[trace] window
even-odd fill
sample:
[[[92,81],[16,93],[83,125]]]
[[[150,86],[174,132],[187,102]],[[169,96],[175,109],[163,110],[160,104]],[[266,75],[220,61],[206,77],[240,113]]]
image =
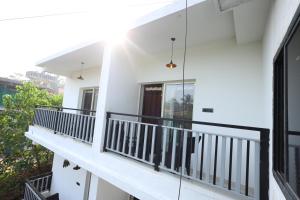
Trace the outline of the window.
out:
[[[183,88],[182,83],[167,83],[166,85],[165,83],[164,100],[163,117],[177,119],[181,119],[183,118],[182,114],[183,106],[183,97],[182,99],[183,93]],[[191,120],[192,120],[193,114],[193,108],[194,88],[194,84],[192,83],[185,83],[184,90],[185,88],[184,101],[185,110],[184,115],[184,119]],[[180,126],[172,123],[173,126],[178,127]],[[191,127],[191,124],[186,125]],[[190,127],[184,127],[187,128],[192,128]],[[167,124],[170,125],[172,124]]]
[[[86,110],[81,112],[83,113],[81,114],[95,114],[88,111],[91,110],[95,111],[97,106],[97,102],[99,90],[98,88],[90,88],[88,89],[84,89],[82,90],[82,94],[81,109]]]
[[[273,151],[274,156],[273,165],[275,175],[287,198],[294,199],[299,199],[300,195],[300,26],[297,22],[288,34],[280,51],[274,62],[274,128]]]

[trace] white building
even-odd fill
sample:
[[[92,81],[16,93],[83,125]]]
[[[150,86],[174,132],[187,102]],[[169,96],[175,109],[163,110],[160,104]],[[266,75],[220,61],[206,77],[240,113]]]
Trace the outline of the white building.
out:
[[[184,121],[180,120],[182,116],[182,79],[185,25],[185,2],[181,1],[165,7],[139,19],[133,27],[128,31],[127,38],[122,44],[112,45],[103,41],[87,44],[56,54],[38,63],[46,71],[67,77],[64,96],[63,108],[37,108],[33,124],[25,134],[28,138],[54,152],[52,173],[27,183],[25,193],[25,199],[44,199],[43,195],[52,195],[57,193],[60,200],[118,200],[122,199],[161,200],[177,200],[180,189],[180,199],[190,200],[209,199],[270,199],[274,200],[299,199],[300,193],[299,114],[299,103],[300,17],[299,0],[194,0],[189,2],[188,13],[188,34],[185,76]],[[165,65],[170,62],[171,46],[171,37],[175,37],[173,61],[178,67],[171,69]],[[81,62],[85,63],[83,69],[79,66]],[[57,199],[57,195],[50,198]]]

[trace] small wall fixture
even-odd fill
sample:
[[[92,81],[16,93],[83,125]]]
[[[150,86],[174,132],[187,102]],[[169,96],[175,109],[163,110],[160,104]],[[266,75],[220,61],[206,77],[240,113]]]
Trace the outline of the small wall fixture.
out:
[[[67,160],[64,160],[63,164],[63,168],[68,167],[70,164],[71,163]]]
[[[176,67],[177,66],[174,62],[173,64],[172,58],[173,60],[173,49],[174,41],[177,39],[173,37],[171,39],[171,59],[170,63],[166,64],[166,67],[172,69]]]
[[[73,170],[79,170],[80,168],[77,164],[74,168],[73,166]]]
[[[80,80],[84,80],[84,77],[83,79],[82,74],[83,70],[84,62],[81,62],[81,70],[80,75],[76,78]]]

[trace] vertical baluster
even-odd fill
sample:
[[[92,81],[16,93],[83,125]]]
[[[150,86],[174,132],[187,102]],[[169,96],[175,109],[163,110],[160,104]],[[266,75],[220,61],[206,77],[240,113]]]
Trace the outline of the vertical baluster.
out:
[[[35,110],[35,116],[34,125],[37,124],[38,126],[39,122],[39,114],[38,116],[39,112],[39,110],[37,107]]]
[[[95,117],[94,116],[90,117],[92,118],[92,123],[90,132],[89,137],[89,142],[92,143],[93,141],[94,128],[95,124]]]
[[[116,127],[117,123],[119,123],[119,121],[115,120],[113,122],[113,131],[112,136],[111,149],[115,149],[115,141]]]
[[[203,176],[203,170],[204,156],[204,151],[205,147],[204,149],[205,143],[205,135],[203,132],[202,136],[202,140],[201,153],[201,158],[200,173],[200,180],[202,180]]]
[[[77,114],[76,117],[76,130],[75,137],[78,138],[79,137],[80,127],[80,119],[81,115]]]
[[[119,150],[120,147],[120,143],[121,133],[122,125],[122,121],[119,121],[119,127],[117,141],[117,148],[116,149],[119,153],[120,149]]]
[[[41,122],[40,126],[44,127],[44,110],[41,109]]]
[[[153,126],[152,133],[151,149],[150,158],[150,162],[153,163],[154,153],[155,140],[156,134],[156,126]]]
[[[41,181],[42,181],[41,184],[40,192],[43,192],[44,184],[44,178],[42,178]]]
[[[77,115],[75,114],[73,114],[73,125],[72,123],[73,128],[72,126],[73,137],[76,138],[76,125]]]
[[[164,168],[165,164],[166,150],[167,135],[168,131],[167,127],[163,127],[163,139],[162,143],[163,147],[162,152],[162,160],[161,164]]]
[[[236,192],[240,193],[241,185],[241,172],[242,156],[242,141],[243,140],[239,139],[237,141],[237,152],[236,169]]]
[[[232,158],[233,144],[233,138],[230,138],[230,147],[229,162],[229,172],[228,185],[228,189],[231,190],[231,182],[232,176],[231,178],[232,174]]]
[[[182,173],[184,176],[185,172],[185,168],[186,158],[187,142],[187,136],[188,132],[185,130],[182,132],[183,136],[183,143],[182,156],[182,160],[181,167]]]
[[[47,176],[46,179],[45,190],[48,190],[49,176]]]
[[[224,136],[222,136],[222,144],[221,159],[221,170],[220,183],[221,187],[224,187],[225,179],[225,166],[226,150],[226,137]]]
[[[213,182],[214,186],[216,184],[216,180],[217,166],[217,162],[218,148],[218,136],[216,136],[215,139],[215,147],[214,162],[214,171],[213,178]]]
[[[70,135],[69,129],[70,119],[70,114],[68,113],[66,113],[66,135]]]
[[[84,115],[80,114],[79,128],[78,137],[78,139],[80,139],[82,134],[83,120],[83,116]]]
[[[71,115],[68,117],[70,117],[70,121],[69,128],[70,136],[74,138],[73,131],[72,127],[73,129],[73,114],[69,114]]]
[[[137,159],[138,155],[139,143],[140,137],[140,133],[141,125],[139,122],[138,124],[137,137],[136,141],[135,156]]]
[[[91,118],[88,114],[87,116],[87,123],[85,136],[84,141],[87,142],[88,142],[88,138],[91,126],[90,128],[91,121],[90,123],[90,120]]]
[[[55,117],[54,114],[55,114],[54,110],[50,110],[50,117],[51,115],[50,120],[50,129],[54,130],[55,126],[54,128],[55,121]]]
[[[132,150],[133,136],[135,124],[134,122],[131,122],[130,131],[129,146],[129,155],[132,155]]]
[[[199,133],[197,132],[195,132],[195,139],[194,152],[194,156],[193,171],[193,177],[196,178],[197,174],[197,169],[199,154],[198,155],[199,147]]]
[[[61,112],[62,116],[62,129],[61,133],[64,134],[65,132],[65,120],[66,122],[65,112]]]
[[[246,157],[246,173],[245,178],[246,176],[245,181],[245,195],[248,196],[249,194],[249,163],[250,147],[250,142],[251,141],[247,140],[247,144]]]
[[[148,131],[148,125],[145,125],[144,139],[143,144],[143,154],[142,159],[145,160],[146,152],[147,143]]]
[[[68,128],[67,130],[68,120],[68,113],[64,113],[64,135],[65,133],[67,136],[68,132],[67,134]]]
[[[68,113],[68,121],[67,128],[69,137],[70,136],[72,136],[71,127],[71,118],[72,114],[70,113]]]
[[[108,130],[107,135],[106,148],[110,148],[110,143],[111,131],[111,127],[112,119],[110,118],[109,117],[108,122],[105,123],[108,123]]]
[[[260,193],[259,189],[260,183],[260,168],[259,170],[260,166],[260,144],[259,142],[255,142],[255,161],[254,166],[255,164],[254,169],[255,169],[254,172],[254,198],[259,199],[259,195]]]
[[[207,135],[208,139],[207,145],[206,166],[206,171],[205,175],[206,179],[205,178],[206,182],[210,183],[208,182],[210,182],[210,171],[211,161],[211,157],[212,137],[210,134]]]
[[[125,122],[124,127],[125,125],[123,140],[122,152],[125,153],[125,149],[126,143],[128,132],[128,122]]]
[[[52,121],[51,116],[52,118],[51,114],[51,110],[49,109],[47,110],[48,116],[48,129],[51,129],[51,119]]]
[[[76,127],[76,123],[77,117],[76,119],[76,114],[72,113],[71,114],[70,127],[69,125],[70,129],[70,133],[71,131],[70,135],[71,137],[76,138],[75,131]]]
[[[171,169],[174,170],[175,170],[175,166],[176,152],[176,144],[177,140],[176,142],[177,136],[177,129],[173,129],[173,134],[172,149],[172,154],[171,165]]]

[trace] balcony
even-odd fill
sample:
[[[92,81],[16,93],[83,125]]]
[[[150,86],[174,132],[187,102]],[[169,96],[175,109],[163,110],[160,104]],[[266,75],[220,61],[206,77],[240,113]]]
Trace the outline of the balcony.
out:
[[[25,183],[24,200],[59,200],[59,196],[58,193],[53,194],[52,195],[50,191],[51,187],[52,176],[52,172],[44,174],[43,174],[39,176],[33,177],[26,181]]]
[[[181,176],[197,184],[203,184],[211,186],[238,196],[241,199],[266,199],[268,194],[268,156],[269,130],[260,128],[203,122],[174,119],[137,115],[107,112],[106,130],[104,150],[118,154],[127,158],[136,160],[147,165],[153,166],[155,170],[169,172],[177,176]]]
[[[35,111],[33,123],[34,126],[38,126],[52,130],[54,134],[59,134],[70,137],[88,144],[92,144],[93,140],[93,136],[95,124],[95,111],[75,109],[71,108],[57,107],[38,107]]]

